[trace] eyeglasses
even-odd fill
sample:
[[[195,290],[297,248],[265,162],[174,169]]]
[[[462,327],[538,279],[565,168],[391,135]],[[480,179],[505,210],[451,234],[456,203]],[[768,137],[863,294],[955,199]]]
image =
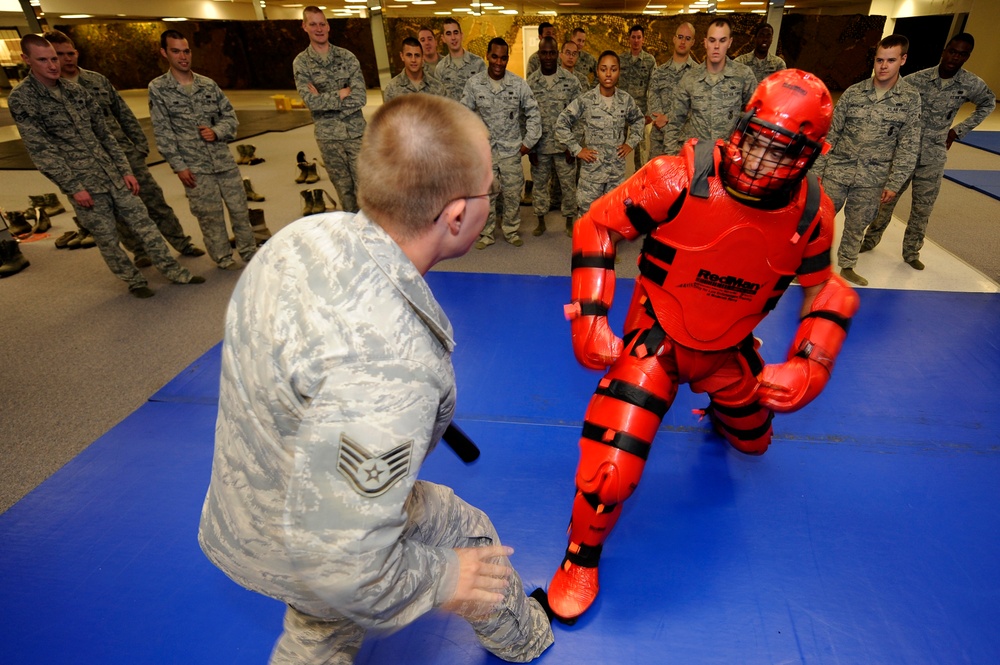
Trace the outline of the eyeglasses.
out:
[[[438,215],[434,218],[434,222],[437,222],[441,215],[447,207],[449,205],[453,202],[461,200],[469,200],[474,199],[487,198],[491,195],[488,191],[487,193],[479,195],[473,195],[469,196],[457,197],[448,201],[442,208]]]

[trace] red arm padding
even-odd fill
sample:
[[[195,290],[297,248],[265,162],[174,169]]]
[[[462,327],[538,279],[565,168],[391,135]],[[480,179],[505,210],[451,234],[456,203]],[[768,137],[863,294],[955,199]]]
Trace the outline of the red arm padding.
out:
[[[571,294],[572,302],[564,308],[566,316],[571,322],[571,338],[575,356],[583,366],[593,369],[602,369],[612,364],[622,352],[623,342],[610,329],[607,319],[607,313],[613,303],[615,284],[614,262],[616,253],[614,244],[607,228],[594,223],[594,217],[587,213],[574,225],[573,242],[573,262]]]
[[[615,285],[614,259],[616,254],[615,245],[619,238],[634,240],[652,228],[638,228],[627,211],[631,208],[642,211],[641,218],[649,221],[665,219],[668,209],[687,185],[686,162],[679,157],[659,157],[648,163],[627,181],[593,203],[588,211],[574,226],[573,243],[572,300],[565,308],[566,317],[571,320],[571,333],[575,356],[582,365],[592,369],[602,369],[612,364],[622,352],[623,342],[608,327],[607,312],[613,301]]]
[[[816,296],[807,315],[802,320],[792,344],[786,363],[767,364],[759,377],[760,385],[757,392],[759,403],[775,412],[791,412],[800,409],[818,396],[829,380],[836,359],[846,338],[850,321],[858,309],[859,299],[855,291],[838,275],[832,275]]]

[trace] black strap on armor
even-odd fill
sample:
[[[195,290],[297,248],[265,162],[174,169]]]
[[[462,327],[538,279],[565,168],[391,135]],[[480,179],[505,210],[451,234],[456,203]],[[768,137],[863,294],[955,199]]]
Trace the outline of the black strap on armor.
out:
[[[609,310],[608,307],[596,301],[580,301],[580,316],[607,316]]]
[[[579,566],[589,568],[595,568],[598,566],[603,547],[603,545],[591,546],[583,544],[577,544],[573,545],[578,548],[578,552],[573,552],[568,549],[566,555],[566,559],[572,563]]]
[[[617,504],[602,504],[599,495],[595,493],[581,493],[581,495],[590,506],[594,509],[597,514],[604,514],[612,511],[616,508]]]
[[[650,412],[662,419],[670,406],[667,402],[641,387],[619,380],[612,380],[607,387],[598,387],[594,394],[610,397]]]
[[[741,341],[737,347],[740,354],[746,361],[750,370],[754,376],[760,374],[764,367],[764,363],[760,355],[755,347],[755,340],[751,333]]]
[[[851,324],[851,319],[847,319],[832,312],[819,310],[821,311],[810,312],[802,318],[803,321],[810,318],[818,318],[831,321],[841,327],[845,332],[849,332]]]
[[[714,142],[698,140],[694,146],[694,168],[689,189],[690,193],[694,196],[707,199],[710,194],[710,190],[708,178],[715,175],[714,152]]]
[[[584,268],[597,268],[609,270],[613,270],[615,266],[615,256],[606,256],[602,254],[590,254],[576,253],[572,255],[571,269]]]
[[[648,457],[650,447],[650,443],[623,432],[616,432],[610,440],[605,440],[604,436],[609,428],[585,421],[583,427],[582,436],[593,441],[619,449],[631,454],[645,461]]]

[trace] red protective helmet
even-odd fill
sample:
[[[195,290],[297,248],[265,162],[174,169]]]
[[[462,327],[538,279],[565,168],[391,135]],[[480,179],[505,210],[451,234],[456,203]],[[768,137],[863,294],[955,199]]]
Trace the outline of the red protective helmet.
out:
[[[800,181],[818,156],[828,150],[829,146],[824,140],[830,126],[833,109],[832,99],[824,83],[815,75],[796,69],[785,69],[770,75],[759,84],[722,153],[721,177],[729,188],[745,195],[758,198],[789,190]]]

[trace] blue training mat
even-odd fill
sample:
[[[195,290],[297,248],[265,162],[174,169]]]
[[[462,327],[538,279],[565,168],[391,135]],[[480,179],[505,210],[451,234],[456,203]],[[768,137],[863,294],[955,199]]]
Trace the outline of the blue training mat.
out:
[[[741,456],[690,414],[689,406],[706,401],[683,388],[652,448],[643,479],[603,552],[600,597],[575,627],[555,626],[556,643],[537,663],[635,664],[824,662],[885,663],[1000,662],[1000,568],[1000,484],[1000,411],[994,407],[1000,384],[1000,337],[1000,295],[867,290],[827,391],[797,414],[775,416],[776,441],[763,457]],[[211,565],[197,546],[198,519],[210,472],[216,410],[219,350],[216,346],[145,404],[0,517],[0,641],[4,664],[122,663],[203,665],[264,663],[281,629],[282,604],[242,589]],[[490,513],[528,589],[547,583],[563,555],[583,411],[601,373],[582,370],[572,358],[561,307],[569,279],[434,273],[428,277],[455,327],[459,423],[483,451],[479,461],[467,467],[444,445],[428,456],[421,477],[452,486],[460,496]],[[360,665],[500,665],[484,652],[463,620],[433,612],[393,635],[369,635],[356,661]],[[782,359],[794,331],[799,300],[790,293],[759,329],[768,361]],[[619,303],[627,302],[627,284],[620,284]],[[53,617],[70,617],[53,630]]]
[[[994,170],[945,170],[944,177],[963,186],[967,187],[996,199],[1000,200],[1000,171]]]
[[[975,130],[970,132],[958,142],[974,147],[991,152],[996,154],[1000,154],[1000,131]]]

